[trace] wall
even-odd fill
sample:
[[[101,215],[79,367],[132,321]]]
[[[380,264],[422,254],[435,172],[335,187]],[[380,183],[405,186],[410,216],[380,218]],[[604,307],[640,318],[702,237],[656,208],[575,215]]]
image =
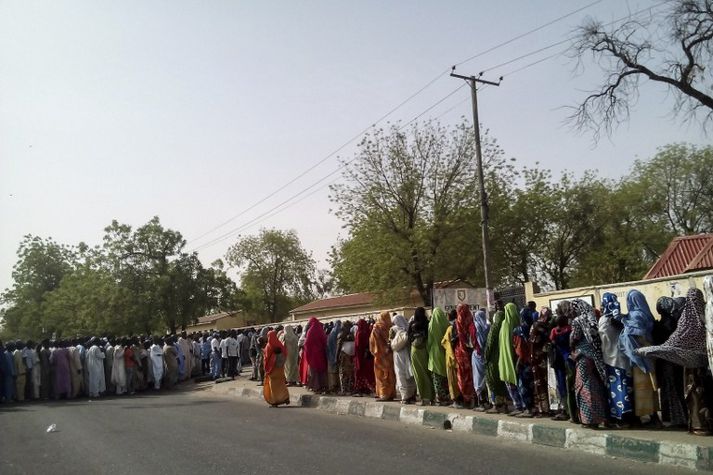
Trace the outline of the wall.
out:
[[[622,305],[622,310],[627,313],[626,302],[626,295],[630,289],[636,289],[642,292],[646,298],[652,311],[656,316],[655,307],[656,302],[661,296],[678,297],[685,297],[689,288],[696,288],[703,289],[703,277],[713,274],[712,270],[698,272],[647,280],[583,287],[557,291],[534,293],[533,283],[528,281],[525,285],[526,297],[528,301],[535,301],[539,310],[541,306],[555,307],[558,300],[582,298],[587,299],[592,298],[595,307],[601,307],[601,297],[606,291],[616,294]]]

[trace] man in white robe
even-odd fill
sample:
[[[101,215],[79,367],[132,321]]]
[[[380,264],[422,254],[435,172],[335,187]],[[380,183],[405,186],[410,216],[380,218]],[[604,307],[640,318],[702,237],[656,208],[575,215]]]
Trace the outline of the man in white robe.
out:
[[[184,330],[178,340],[178,345],[179,345],[184,357],[184,373],[183,380],[190,379],[192,374],[193,358],[193,349],[191,343],[186,336],[186,332]]]
[[[88,387],[87,389],[89,397],[99,397],[101,393],[106,392],[104,364],[105,354],[97,345],[96,339],[92,338],[89,343],[90,347],[86,355],[86,369],[88,373]]]
[[[159,390],[164,373],[164,367],[163,350],[160,345],[160,341],[158,337],[155,337],[153,344],[150,348],[149,356],[152,372],[153,381],[155,390]]]

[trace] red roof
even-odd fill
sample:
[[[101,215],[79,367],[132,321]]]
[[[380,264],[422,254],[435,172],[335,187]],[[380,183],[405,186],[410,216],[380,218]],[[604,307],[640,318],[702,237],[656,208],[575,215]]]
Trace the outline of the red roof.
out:
[[[357,293],[323,299],[314,301],[291,310],[291,313],[298,313],[336,308],[352,307],[369,305],[373,304],[376,298],[376,294],[374,293],[364,292],[366,293]]]
[[[236,310],[232,312],[223,312],[209,315],[198,318],[197,324],[208,324],[213,323],[224,318],[232,316],[238,313]]]
[[[683,274],[684,273],[713,268],[713,234],[700,234],[692,236],[682,236],[674,238],[666,250],[644,277],[644,279],[651,279]]]

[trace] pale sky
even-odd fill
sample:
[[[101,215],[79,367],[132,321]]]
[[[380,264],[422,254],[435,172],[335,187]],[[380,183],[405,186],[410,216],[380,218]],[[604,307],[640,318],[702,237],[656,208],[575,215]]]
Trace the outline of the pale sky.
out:
[[[586,5],[594,0],[418,1],[230,1],[140,0],[130,1],[0,0],[0,290],[9,287],[18,244],[25,233],[52,237],[61,242],[99,244],[105,227],[114,219],[138,227],[157,214],[164,225],[180,231],[189,241],[188,251],[245,224],[334,170],[338,164],[335,156],[289,186],[282,186],[322,159],[453,64]],[[674,142],[710,143],[697,125],[680,126],[668,113],[672,100],[661,87],[646,85],[630,122],[593,148],[591,136],[575,134],[562,124],[567,112],[560,108],[573,103],[597,83],[598,71],[591,69],[574,76],[572,61],[558,56],[506,78],[501,87],[484,89],[479,97],[481,120],[509,155],[528,165],[538,162],[556,171],[595,168],[611,178],[627,172],[634,159],[651,157],[659,146]],[[641,0],[602,0],[598,4],[526,37],[459,66],[458,72],[469,75],[566,38],[587,14],[608,22],[658,2]],[[262,227],[293,228],[323,268],[329,248],[344,232],[330,210],[326,187],[289,209],[243,230],[248,235]],[[388,119],[409,121],[461,84],[446,74]],[[448,124],[470,115],[469,93],[465,87],[423,116]],[[485,75],[491,79],[559,51],[555,48],[492,71]],[[205,265],[223,255],[235,236],[199,250]],[[190,241],[276,191],[270,199],[198,241]],[[339,153],[350,159],[356,150],[354,142]]]

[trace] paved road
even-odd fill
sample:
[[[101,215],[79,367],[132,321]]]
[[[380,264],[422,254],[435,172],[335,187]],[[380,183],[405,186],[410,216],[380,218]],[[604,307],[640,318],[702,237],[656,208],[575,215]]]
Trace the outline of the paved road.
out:
[[[20,474],[91,474],[95,473],[140,474],[278,473],[284,475],[300,473],[357,474],[436,474],[440,473],[525,474],[565,473],[569,475],[626,473],[651,475],[693,472],[566,451],[506,442],[485,437],[407,426],[398,423],[324,414],[313,409],[291,407],[274,409],[254,401],[221,398],[207,393],[186,391],[178,393],[86,401],[0,406],[0,471],[3,475]],[[57,424],[58,433],[45,433],[51,423]]]

